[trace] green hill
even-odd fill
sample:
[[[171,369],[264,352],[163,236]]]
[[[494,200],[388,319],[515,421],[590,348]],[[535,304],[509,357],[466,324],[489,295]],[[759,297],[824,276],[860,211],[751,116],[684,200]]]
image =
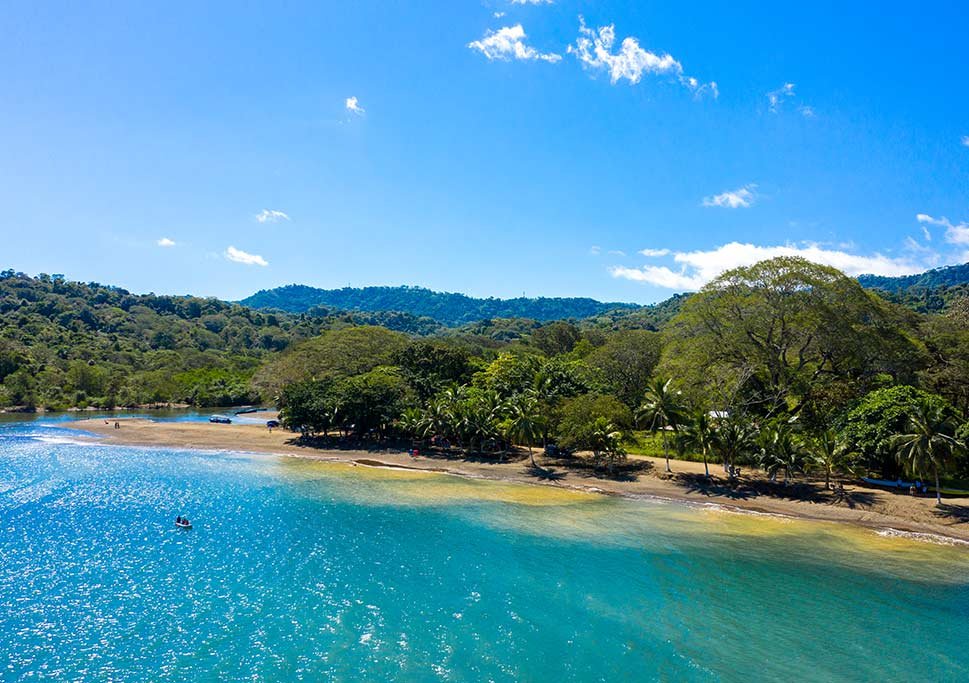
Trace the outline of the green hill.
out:
[[[877,290],[887,299],[921,313],[934,313],[947,311],[953,303],[969,296],[969,263],[933,269],[916,275],[895,277],[863,275],[858,278],[863,287]]]
[[[408,286],[351,288],[327,290],[301,285],[289,285],[269,290],[263,290],[241,301],[243,305],[259,309],[273,309],[294,313],[304,312],[318,306],[347,311],[398,311],[420,317],[427,317],[449,326],[456,326],[494,318],[526,318],[542,322],[563,319],[582,319],[596,316],[611,310],[632,310],[642,308],[638,305],[625,303],[604,303],[588,298],[529,298],[521,297],[512,299],[476,298],[457,293],[436,292],[425,288]]]
[[[870,275],[862,275],[858,277],[859,284],[867,288],[878,289],[890,292],[897,292],[901,290],[914,288],[925,289],[930,289],[942,286],[948,287],[969,284],[969,263],[949,266],[933,269],[916,275],[894,277]]]
[[[362,325],[376,325],[415,335],[428,335],[440,330],[439,322],[397,312],[339,312],[316,308],[302,315],[260,310],[211,298],[135,294],[118,287],[69,281],[58,275],[31,276],[8,270],[0,272],[0,406],[44,406],[54,408],[127,405],[175,402],[196,405],[233,405],[259,400],[249,387],[250,377],[265,360],[297,342],[319,335],[322,331]]]

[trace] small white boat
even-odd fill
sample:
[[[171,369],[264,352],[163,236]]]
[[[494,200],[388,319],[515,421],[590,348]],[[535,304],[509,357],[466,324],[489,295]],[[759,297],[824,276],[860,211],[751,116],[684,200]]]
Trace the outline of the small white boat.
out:
[[[209,418],[209,422],[212,423],[225,424],[229,424],[233,421],[228,416],[220,415],[214,415]]]
[[[191,529],[192,525],[190,521],[184,520],[174,522],[177,527],[183,529]]]

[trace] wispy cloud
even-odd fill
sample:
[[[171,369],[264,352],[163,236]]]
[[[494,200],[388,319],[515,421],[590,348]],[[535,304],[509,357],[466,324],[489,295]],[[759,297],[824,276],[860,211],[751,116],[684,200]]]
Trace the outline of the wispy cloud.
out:
[[[497,60],[506,61],[513,60],[534,60],[554,63],[561,60],[561,55],[553,53],[543,53],[525,43],[527,36],[521,24],[501,28],[496,31],[492,30],[487,30],[483,38],[469,43],[466,47],[480,52],[488,59],[492,61]]]
[[[580,34],[575,44],[568,47],[568,52],[574,55],[587,68],[608,72],[611,82],[615,84],[624,79],[631,84],[639,83],[644,75],[666,75],[674,77],[680,83],[698,95],[708,93],[716,97],[719,93],[717,84],[713,82],[702,84],[694,77],[685,76],[682,64],[669,53],[660,54],[644,49],[636,37],[627,37],[623,39],[618,50],[613,52],[616,40],[615,28],[614,24],[599,27],[594,29],[587,26],[583,17],[580,16]]]
[[[772,113],[777,113],[783,101],[795,95],[795,83],[785,83],[779,88],[766,94],[769,104],[769,108]]]
[[[969,245],[969,223],[966,222],[954,223],[945,217],[935,218],[929,215],[919,213],[916,217],[917,221],[924,226],[932,225],[946,228],[945,237],[945,241],[951,244],[962,245]]]
[[[163,237],[158,239],[156,243],[159,247],[167,248],[176,246],[176,242],[168,237]]]
[[[796,84],[788,82],[777,89],[766,93],[770,112],[776,114],[782,109],[786,101],[796,98]],[[805,118],[816,118],[817,114],[814,107],[800,103],[796,108],[799,113]]]
[[[965,135],[961,137],[961,144],[964,146],[969,147],[969,135]]]
[[[281,221],[291,221],[290,217],[285,212],[277,210],[264,209],[256,215],[256,220],[260,223],[273,223]]]
[[[755,184],[749,184],[736,190],[723,192],[723,193],[706,197],[702,201],[702,205],[706,207],[717,207],[734,209],[741,208],[748,208],[754,204],[756,200],[756,195],[754,194]]]
[[[662,249],[646,248],[639,251],[638,253],[644,256],[651,258],[661,257],[666,256],[670,254],[670,250],[664,248]]]
[[[228,246],[223,256],[230,261],[246,265],[268,266],[268,263],[261,255],[251,254],[238,249],[233,246]]]
[[[697,290],[727,270],[738,267],[751,265],[760,261],[780,256],[799,256],[813,262],[835,267],[851,276],[868,273],[893,276],[913,274],[923,271],[926,266],[924,261],[911,258],[893,258],[877,253],[866,255],[828,248],[813,243],[765,246],[746,243],[732,242],[713,249],[671,253],[674,267],[662,265],[648,265],[638,268],[617,266],[609,269],[613,277],[644,283],[675,290]]]
[[[511,0],[511,3],[514,4],[525,5],[554,4],[554,0]]]
[[[501,11],[497,11],[493,12],[493,18],[499,19],[505,16],[506,14],[505,12]]]
[[[359,115],[363,115],[366,110],[361,106],[360,106],[358,98],[356,96],[352,96],[345,99],[345,106],[346,110],[355,114]]]
[[[599,246],[592,246],[589,250],[589,254],[592,255],[596,256],[600,254],[601,252],[601,247]]]

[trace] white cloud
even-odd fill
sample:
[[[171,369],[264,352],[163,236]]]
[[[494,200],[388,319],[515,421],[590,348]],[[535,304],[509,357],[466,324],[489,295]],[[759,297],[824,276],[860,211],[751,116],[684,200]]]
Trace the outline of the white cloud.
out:
[[[678,273],[665,266],[644,266],[640,268],[633,268],[622,266],[616,266],[609,269],[613,277],[649,284],[668,289],[685,291],[699,289],[702,284],[697,284],[697,279],[683,272]]]
[[[702,201],[702,205],[706,207],[717,207],[734,209],[739,208],[749,208],[756,200],[756,196],[753,191],[756,186],[755,184],[749,184],[736,190],[723,192],[724,193],[706,197]]]
[[[783,100],[795,96],[795,83],[786,83],[777,89],[766,94],[769,102],[769,108],[772,113],[777,113]]]
[[[647,257],[654,258],[666,256],[670,254],[670,249],[657,249],[647,248],[639,251],[638,253],[642,255]]]
[[[672,257],[677,269],[666,266],[648,265],[640,268],[614,267],[609,270],[613,277],[651,284],[665,288],[677,290],[697,290],[724,272],[733,268],[752,265],[760,261],[780,256],[799,256],[816,263],[832,266],[851,276],[868,273],[893,276],[915,274],[925,269],[925,263],[905,258],[891,258],[878,253],[870,255],[855,254],[814,244],[766,246],[735,242],[731,242],[712,249],[687,252],[673,252]]]
[[[594,69],[607,71],[613,84],[625,79],[632,84],[638,83],[644,75],[672,75],[683,85],[698,95],[709,93],[716,97],[719,93],[716,82],[701,84],[696,78],[684,76],[682,64],[668,53],[662,55],[643,49],[635,37],[627,37],[622,40],[618,52],[613,52],[616,38],[614,25],[603,26],[595,29],[589,28],[585,23],[584,18],[580,16],[580,34],[575,44],[568,47],[568,52],[575,55],[585,66]]]
[[[290,217],[285,212],[277,210],[264,209],[256,215],[256,220],[260,223],[274,223],[281,220],[290,221]]]
[[[223,256],[230,261],[247,265],[268,266],[268,263],[261,255],[251,254],[238,249],[233,246],[228,246]]]
[[[928,224],[946,228],[945,239],[949,244],[969,245],[969,223],[965,222],[954,224],[946,217],[936,218],[929,215],[919,213],[916,217],[917,221],[923,225]]]
[[[798,111],[806,118],[816,118],[816,114],[814,108],[810,106],[802,105],[798,107]]]
[[[499,19],[505,16],[506,14],[505,12],[501,11],[497,11],[493,13],[493,17],[497,19]]]
[[[626,256],[625,252],[621,250],[609,250],[607,255],[623,257]]]
[[[356,96],[352,96],[345,99],[345,106],[346,110],[359,115],[363,115],[365,113],[365,109],[359,105],[359,101]]]
[[[554,0],[511,0],[512,4],[526,5],[529,4],[533,5],[546,4],[554,4]]]
[[[176,246],[176,242],[167,237],[163,237],[158,239],[156,243],[158,247],[163,247],[167,248]]]
[[[488,29],[482,39],[468,43],[467,47],[474,50],[478,50],[490,60],[497,60],[508,61],[512,59],[519,60],[535,60],[553,63],[561,61],[561,55],[553,53],[543,53],[524,43],[527,36],[521,24],[502,28],[495,31]]]
[[[969,147],[969,135],[965,135],[961,137],[961,144],[964,146]]]
[[[903,244],[904,251],[913,256],[918,258],[925,267],[934,267],[938,265],[942,257],[929,245],[920,243],[912,237],[906,237]]]
[[[590,255],[598,256],[601,252],[601,247],[597,246],[592,246],[589,251]]]

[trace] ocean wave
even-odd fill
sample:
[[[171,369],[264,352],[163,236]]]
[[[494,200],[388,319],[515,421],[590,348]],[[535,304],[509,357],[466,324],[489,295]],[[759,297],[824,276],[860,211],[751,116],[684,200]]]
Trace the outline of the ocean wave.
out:
[[[934,533],[905,531],[889,527],[875,530],[876,535],[888,538],[902,538],[941,545],[950,546],[969,547],[969,541]]]
[[[47,444],[54,445],[94,446],[101,446],[102,444],[95,441],[81,439],[64,436],[36,435],[29,436],[32,440]]]

